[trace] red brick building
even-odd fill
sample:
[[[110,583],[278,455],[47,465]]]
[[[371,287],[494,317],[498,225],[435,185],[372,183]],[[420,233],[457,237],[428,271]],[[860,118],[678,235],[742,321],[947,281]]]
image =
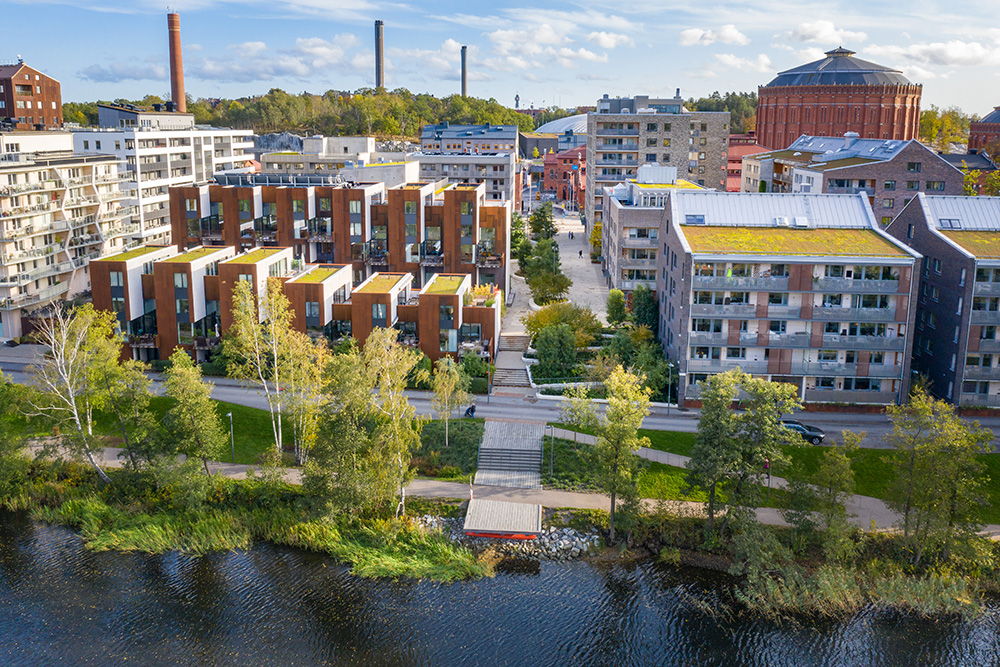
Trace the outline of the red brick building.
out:
[[[730,134],[729,141],[726,188],[726,192],[741,192],[742,167],[743,157],[765,152],[769,149],[756,142],[753,132],[748,134]]]
[[[921,85],[912,83],[898,71],[853,57],[855,53],[842,47],[826,52],[826,58],[782,72],[768,84],[759,88],[756,127],[757,141],[765,146],[776,147],[789,145],[801,135],[824,136],[841,136],[850,131],[855,132],[863,139],[916,140],[919,130]]]
[[[543,189],[555,193],[556,199],[563,202],[574,200],[578,209],[582,209],[585,205],[586,167],[586,145],[555,154],[546,154],[544,161]]]
[[[979,151],[986,147],[1000,147],[1000,106],[997,106],[993,111],[980,120],[970,124],[970,136],[968,144],[969,151]],[[991,157],[998,157],[991,153]]]
[[[22,61],[12,64],[0,64],[0,121],[9,118],[14,129],[27,130],[33,129],[37,126],[43,126],[47,128],[58,127],[63,124],[63,118],[60,83],[54,79],[27,65]]]

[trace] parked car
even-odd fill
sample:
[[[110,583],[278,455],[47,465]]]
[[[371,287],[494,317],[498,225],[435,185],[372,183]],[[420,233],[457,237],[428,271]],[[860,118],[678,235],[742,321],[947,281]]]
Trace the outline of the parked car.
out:
[[[8,347],[16,347],[20,344],[17,340],[13,339],[9,339],[5,341],[4,340],[4,345]]]
[[[799,434],[805,440],[814,445],[819,445],[825,437],[825,432],[820,428],[794,420],[782,420],[781,423],[784,427]]]

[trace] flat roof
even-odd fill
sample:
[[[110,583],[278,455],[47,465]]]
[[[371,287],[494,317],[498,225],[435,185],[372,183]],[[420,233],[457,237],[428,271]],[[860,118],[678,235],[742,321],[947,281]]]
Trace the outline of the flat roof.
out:
[[[295,278],[289,282],[304,283],[320,283],[344,269],[350,265],[321,265]]]
[[[355,290],[357,293],[388,293],[402,281],[408,274],[386,273],[378,273],[369,278],[365,284]]]
[[[103,257],[92,261],[127,261],[136,258],[170,246],[139,246],[139,247],[114,255]]]
[[[857,257],[911,257],[907,253],[871,229],[834,229],[830,228],[810,229],[683,225],[681,229],[693,253],[698,254],[842,256]]]
[[[258,248],[244,255],[238,256],[226,261],[227,264],[255,264],[284,251],[287,249],[283,248]]]
[[[1000,231],[947,230],[942,229],[937,230],[947,238],[960,246],[976,257],[992,259],[1000,259]]]
[[[700,186],[684,179],[678,179],[673,183],[664,183],[660,184],[656,183],[639,183],[634,179],[627,181],[638,187],[644,189],[704,189]]]
[[[425,294],[457,294],[465,280],[466,275],[452,275],[438,274],[436,278],[430,283],[424,291]]]
[[[193,249],[178,255],[164,259],[163,262],[176,263],[184,263],[193,262],[213,254],[227,249],[230,246],[207,246]]]

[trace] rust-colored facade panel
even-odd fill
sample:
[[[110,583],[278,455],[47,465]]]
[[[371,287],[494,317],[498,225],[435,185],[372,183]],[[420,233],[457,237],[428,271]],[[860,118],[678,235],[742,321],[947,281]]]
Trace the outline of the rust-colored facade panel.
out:
[[[33,130],[37,124],[49,129],[57,128],[63,125],[63,114],[61,96],[61,86],[58,81],[23,63],[19,63],[12,65],[0,65],[0,101],[4,101],[4,109],[0,112],[0,116],[13,118],[15,130]]]

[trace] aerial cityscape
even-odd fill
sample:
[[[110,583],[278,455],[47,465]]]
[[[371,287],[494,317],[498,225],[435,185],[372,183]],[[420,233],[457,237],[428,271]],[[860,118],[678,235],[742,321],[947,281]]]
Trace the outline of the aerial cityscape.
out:
[[[169,9],[109,0],[100,6],[19,1],[7,9],[0,56],[0,664],[341,665],[967,665],[1000,664],[1000,451],[1000,29],[984,1],[919,17],[880,6],[767,8],[634,6],[422,7],[371,2],[187,3]],[[42,16],[52,29],[24,39]]]

